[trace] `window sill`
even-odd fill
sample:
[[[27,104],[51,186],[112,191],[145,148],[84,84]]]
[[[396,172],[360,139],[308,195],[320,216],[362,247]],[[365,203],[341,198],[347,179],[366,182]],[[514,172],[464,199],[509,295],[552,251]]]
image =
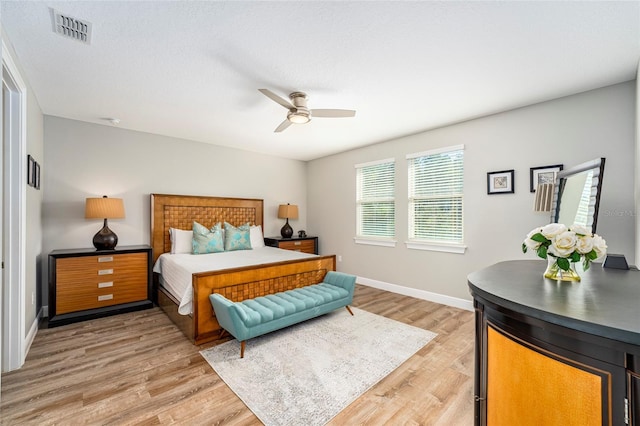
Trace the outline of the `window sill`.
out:
[[[354,242],[357,244],[370,245],[388,247],[395,247],[397,242],[396,240],[384,239],[379,239],[363,237],[354,237]]]
[[[422,250],[444,252],[459,254],[464,254],[467,247],[466,245],[457,243],[440,243],[434,242],[412,241],[408,241],[404,243],[406,244],[407,249]]]

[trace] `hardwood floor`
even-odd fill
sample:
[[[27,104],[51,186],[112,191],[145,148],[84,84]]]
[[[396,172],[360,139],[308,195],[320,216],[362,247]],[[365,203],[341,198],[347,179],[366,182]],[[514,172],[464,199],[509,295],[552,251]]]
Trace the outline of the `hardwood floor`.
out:
[[[90,424],[120,425],[125,424],[253,425],[261,423],[236,395],[228,388],[200,355],[199,350],[212,345],[193,346],[158,308],[48,329],[39,330],[22,369],[2,375],[1,385],[0,420],[3,425],[67,425]],[[356,400],[328,424],[333,425],[471,425],[473,421],[473,376],[474,318],[471,312],[358,285],[353,299],[356,307],[438,333],[436,338],[383,380]]]

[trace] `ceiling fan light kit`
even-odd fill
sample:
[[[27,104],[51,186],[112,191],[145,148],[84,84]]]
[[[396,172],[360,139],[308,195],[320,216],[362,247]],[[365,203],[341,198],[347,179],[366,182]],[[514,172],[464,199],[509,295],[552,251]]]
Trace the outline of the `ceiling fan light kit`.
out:
[[[287,119],[293,123],[296,124],[304,124],[309,122],[310,118],[309,113],[304,114],[298,111],[292,111],[287,115]]]
[[[289,110],[286,118],[275,130],[275,132],[281,132],[292,124],[304,124],[310,122],[312,117],[329,118],[334,118],[351,117],[355,116],[355,110],[327,109],[323,109],[309,110],[307,106],[307,95],[303,92],[292,92],[289,96],[291,103],[267,89],[259,89],[260,92],[271,99]]]

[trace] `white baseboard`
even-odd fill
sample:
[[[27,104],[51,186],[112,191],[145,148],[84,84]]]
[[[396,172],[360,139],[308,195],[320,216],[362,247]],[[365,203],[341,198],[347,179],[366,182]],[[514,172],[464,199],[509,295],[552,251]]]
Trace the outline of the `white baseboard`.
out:
[[[43,316],[43,309],[41,308],[33,322],[26,337],[24,341],[23,346],[22,362],[24,363],[24,361],[36,336],[38,329],[38,325],[40,320]]]
[[[474,311],[473,302],[469,300],[462,299],[422,290],[402,286],[398,285],[370,279],[358,276],[356,283],[375,288],[420,299],[442,304],[470,311]]]

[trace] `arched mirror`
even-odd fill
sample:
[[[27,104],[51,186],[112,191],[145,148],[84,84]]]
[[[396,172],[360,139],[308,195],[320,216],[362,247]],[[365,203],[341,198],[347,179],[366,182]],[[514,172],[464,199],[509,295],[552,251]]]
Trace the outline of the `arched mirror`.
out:
[[[553,197],[551,216],[551,222],[564,224],[568,226],[575,224],[591,227],[593,233],[596,229],[605,158],[599,158],[560,172],[558,174]]]

